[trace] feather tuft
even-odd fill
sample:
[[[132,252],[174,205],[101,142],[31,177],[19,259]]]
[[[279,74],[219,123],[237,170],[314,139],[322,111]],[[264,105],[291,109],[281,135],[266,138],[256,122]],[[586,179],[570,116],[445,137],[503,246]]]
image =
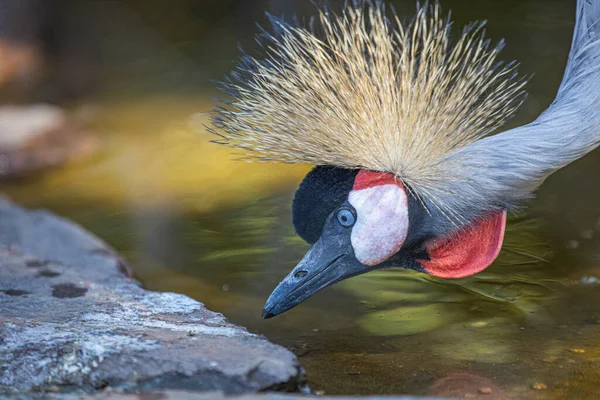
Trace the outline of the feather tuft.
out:
[[[484,22],[467,25],[455,42],[451,41],[451,16],[444,15],[439,4],[418,4],[416,15],[411,23],[402,23],[393,9],[386,7],[382,1],[357,0],[347,3],[340,15],[322,8],[309,28],[299,25],[291,25],[270,15],[271,33],[263,30],[260,39],[266,55],[261,58],[244,55],[238,69],[221,88],[232,97],[224,107],[214,111],[213,126],[220,136],[219,142],[237,149],[245,158],[294,163],[303,163],[365,169],[396,174],[418,196],[427,200],[427,204],[444,204],[431,197],[444,192],[447,183],[460,178],[449,155],[494,132],[514,113],[523,100],[526,79],[517,75],[517,63],[504,64],[497,60],[503,41],[494,46],[485,38]],[[449,214],[453,210],[440,210]]]

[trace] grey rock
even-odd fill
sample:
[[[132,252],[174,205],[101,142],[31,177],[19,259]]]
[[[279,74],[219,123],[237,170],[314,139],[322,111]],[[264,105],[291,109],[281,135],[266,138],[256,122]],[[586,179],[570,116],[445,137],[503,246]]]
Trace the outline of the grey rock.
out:
[[[230,323],[221,315],[208,310],[200,303],[184,295],[146,291],[133,279],[126,263],[103,242],[76,225],[45,211],[27,211],[0,197],[0,394],[47,392],[93,392],[108,386],[123,390],[182,389],[200,391],[222,391],[226,393],[246,393],[270,389],[295,390],[303,383],[304,374],[295,356],[285,349]]]

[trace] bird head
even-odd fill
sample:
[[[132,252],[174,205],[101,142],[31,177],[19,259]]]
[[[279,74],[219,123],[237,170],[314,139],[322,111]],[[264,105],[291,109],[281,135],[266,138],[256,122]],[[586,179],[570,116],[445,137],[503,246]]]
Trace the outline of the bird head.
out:
[[[297,233],[313,247],[272,293],[264,308],[264,317],[271,317],[292,308],[321,289],[339,281],[380,268],[403,267],[443,278],[462,278],[484,270],[493,262],[501,249],[506,221],[506,210],[530,198],[547,176],[600,145],[599,83],[600,79],[600,2],[579,0],[577,4],[577,20],[567,66],[555,102],[531,124],[494,134],[523,102],[526,79],[517,73],[517,64],[497,61],[504,42],[492,46],[483,29],[484,23],[469,23],[456,38],[452,37],[450,16],[444,15],[438,2],[417,3],[417,14],[406,24],[384,1],[359,0],[347,3],[339,14],[325,7],[305,26],[298,19],[292,24],[270,16],[272,30],[263,30],[257,39],[265,53],[259,56],[243,55],[238,66],[220,86],[227,97],[216,107],[209,130],[219,136],[214,142],[236,149],[243,158],[316,165],[299,187],[293,205],[293,220]]]
[[[227,98],[215,109],[210,130],[220,137],[215,142],[236,149],[242,158],[316,165],[299,187],[293,205],[293,221],[297,233],[313,247],[271,294],[262,313],[266,319],[290,309],[320,290],[339,281],[377,269],[399,266],[443,278],[462,278],[484,270],[496,259],[503,241],[507,210],[529,196],[549,169],[534,166],[547,149],[533,135],[492,135],[514,112],[522,102],[526,80],[516,72],[517,63],[500,63],[497,58],[503,44],[492,45],[483,32],[483,23],[468,24],[454,41],[449,16],[444,15],[438,2],[418,4],[416,17],[406,23],[381,1],[348,1],[339,15],[325,8],[306,26],[271,17],[272,31],[264,31],[258,39],[265,53],[257,57],[246,54],[221,87]],[[526,136],[531,146],[517,147],[514,137]],[[560,154],[557,160],[573,157]]]
[[[381,268],[399,267],[420,271],[436,277],[447,278],[461,278],[475,274],[488,267],[496,258],[502,245],[506,220],[506,212],[501,210],[493,211],[451,231],[438,229],[443,223],[393,174],[362,170],[320,166],[313,169],[305,178],[296,193],[293,205],[293,223],[298,234],[312,246],[305,256],[271,294],[264,308],[263,317],[270,318],[291,309],[323,288],[348,278]]]

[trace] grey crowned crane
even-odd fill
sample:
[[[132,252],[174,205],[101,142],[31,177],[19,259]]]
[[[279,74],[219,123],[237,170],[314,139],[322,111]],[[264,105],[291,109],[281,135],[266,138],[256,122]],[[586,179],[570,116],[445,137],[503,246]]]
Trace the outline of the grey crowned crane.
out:
[[[496,60],[503,43],[493,46],[484,36],[482,23],[468,25],[454,43],[450,38],[450,18],[442,14],[439,3],[418,6],[415,18],[406,24],[379,0],[362,0],[347,4],[339,15],[324,9],[305,26],[271,17],[272,32],[264,31],[259,38],[265,53],[261,58],[243,55],[239,67],[222,85],[231,98],[215,110],[212,130],[221,137],[216,142],[233,147],[251,159],[316,165],[302,181],[293,201],[293,222],[297,233],[313,247],[271,294],[262,312],[265,319],[285,312],[323,288],[347,278],[381,268],[404,267],[442,278],[462,278],[483,271],[496,259],[502,245],[508,212],[530,197],[547,176],[596,148],[600,142],[600,0],[578,0],[574,35],[565,73],[554,102],[532,123],[493,135],[522,102],[526,80],[517,74],[515,63],[503,64]]]

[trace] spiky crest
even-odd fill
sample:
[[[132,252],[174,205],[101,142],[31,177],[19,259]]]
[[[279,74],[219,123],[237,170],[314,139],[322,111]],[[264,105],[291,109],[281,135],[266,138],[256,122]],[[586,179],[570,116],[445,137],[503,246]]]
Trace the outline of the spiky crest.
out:
[[[232,97],[213,117],[213,130],[222,137],[216,142],[239,149],[244,158],[358,168],[393,173],[403,180],[414,193],[431,205],[444,204],[431,197],[443,192],[449,182],[458,179],[448,155],[491,133],[506,121],[520,104],[526,79],[517,76],[515,63],[505,64],[496,61],[503,44],[491,46],[480,23],[468,25],[453,44],[450,17],[443,14],[439,4],[418,6],[415,18],[408,24],[401,22],[397,15],[380,1],[361,0],[346,5],[340,15],[321,9],[309,28],[299,25],[290,25],[277,18],[271,18],[274,34],[264,34],[266,55],[263,59],[244,56],[239,69],[223,87]],[[438,210],[449,215],[453,210]]]

